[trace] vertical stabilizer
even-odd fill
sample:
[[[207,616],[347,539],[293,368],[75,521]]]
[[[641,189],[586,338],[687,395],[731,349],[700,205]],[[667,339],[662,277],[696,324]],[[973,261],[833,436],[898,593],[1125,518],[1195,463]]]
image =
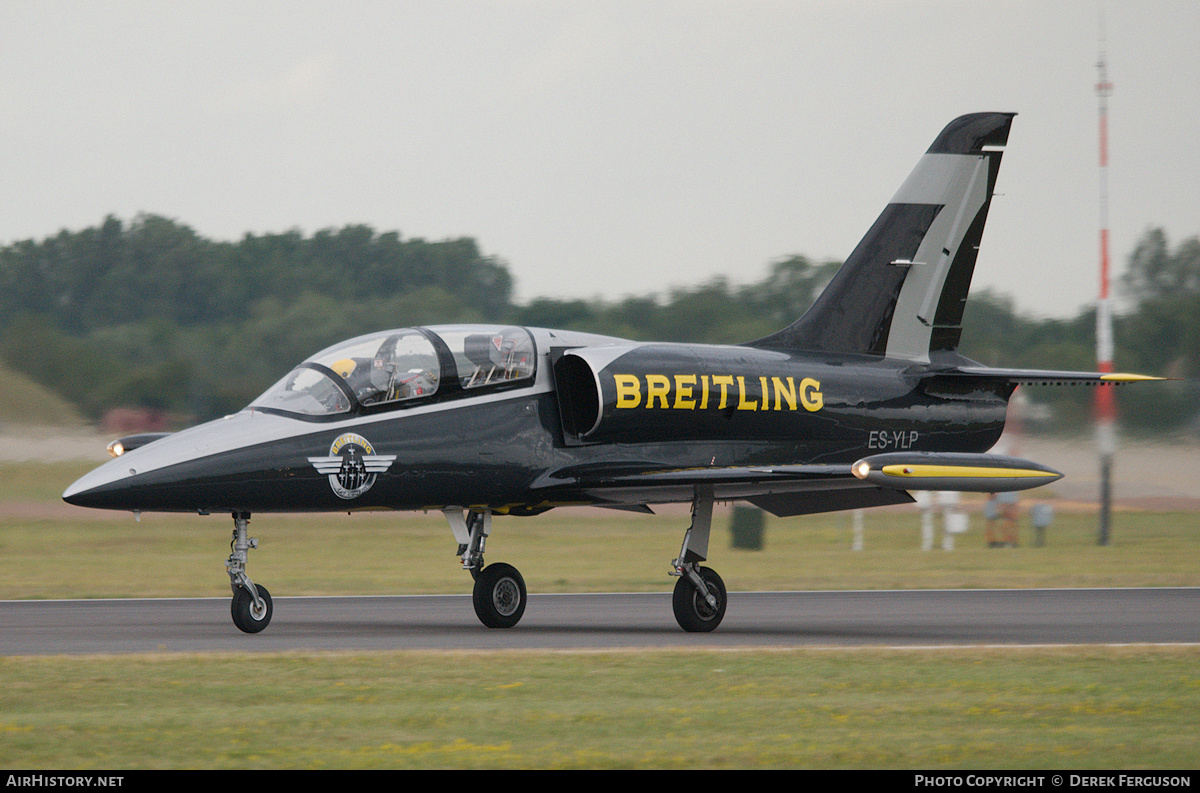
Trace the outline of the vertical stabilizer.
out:
[[[945,127],[868,232],[809,310],[790,326],[750,345],[778,349],[859,353],[928,362],[930,352],[957,349],[964,307],[1002,154],[1015,113],[982,113],[962,116]]]

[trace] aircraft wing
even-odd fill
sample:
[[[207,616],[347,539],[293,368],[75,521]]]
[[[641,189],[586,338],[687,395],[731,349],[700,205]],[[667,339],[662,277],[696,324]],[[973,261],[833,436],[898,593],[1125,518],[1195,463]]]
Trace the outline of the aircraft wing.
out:
[[[645,508],[648,504],[690,502],[699,489],[711,490],[714,500],[745,500],[780,517],[914,502],[909,490],[946,490],[990,493],[1025,489],[1050,484],[1063,476],[1059,472],[1027,460],[988,454],[910,452],[873,455],[849,464],[826,464],[677,468],[652,467],[648,465],[600,463],[565,467],[545,474],[533,488],[551,501],[571,493],[591,500],[598,505],[629,509]]]
[[[835,464],[674,468],[655,467],[650,465],[597,463],[567,467],[546,473],[534,487],[552,501],[574,493],[602,506],[631,509],[644,507],[649,504],[691,502],[698,488],[711,489],[715,500],[747,500],[780,517],[868,506],[912,502],[907,493],[885,490],[854,477],[850,464]]]

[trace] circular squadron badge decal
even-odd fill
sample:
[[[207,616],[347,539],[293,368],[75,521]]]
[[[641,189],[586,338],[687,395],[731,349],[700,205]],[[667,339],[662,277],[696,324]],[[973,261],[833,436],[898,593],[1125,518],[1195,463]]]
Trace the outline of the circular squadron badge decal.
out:
[[[359,434],[347,433],[334,440],[330,448],[329,456],[307,458],[317,471],[328,476],[331,488],[338,497],[347,500],[357,498],[370,489],[375,482],[378,474],[386,472],[395,459],[396,455],[377,455],[369,442]]]

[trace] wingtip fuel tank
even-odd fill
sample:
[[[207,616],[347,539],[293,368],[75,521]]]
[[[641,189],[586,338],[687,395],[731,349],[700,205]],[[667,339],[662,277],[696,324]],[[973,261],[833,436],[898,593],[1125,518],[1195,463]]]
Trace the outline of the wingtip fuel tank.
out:
[[[854,477],[882,487],[896,490],[949,491],[993,493],[1025,490],[1048,485],[1062,478],[1063,474],[1048,467],[1031,461],[999,455],[954,453],[890,453],[870,456],[857,461],[850,467]]]

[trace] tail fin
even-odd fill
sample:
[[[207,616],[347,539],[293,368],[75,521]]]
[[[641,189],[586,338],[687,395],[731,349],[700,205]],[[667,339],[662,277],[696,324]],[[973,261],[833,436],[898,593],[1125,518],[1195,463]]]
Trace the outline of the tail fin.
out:
[[[1002,154],[1015,113],[981,113],[959,117],[944,128],[871,228],[808,311],[788,328],[749,344],[758,347],[871,354],[927,362],[931,351],[956,350],[960,338],[962,315]]]

